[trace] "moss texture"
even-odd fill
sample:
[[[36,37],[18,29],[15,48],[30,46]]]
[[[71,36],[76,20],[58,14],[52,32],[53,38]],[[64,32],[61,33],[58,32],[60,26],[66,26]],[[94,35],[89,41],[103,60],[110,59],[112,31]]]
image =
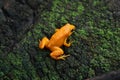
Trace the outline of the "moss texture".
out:
[[[116,21],[115,20],[112,14],[109,10],[107,5],[106,5],[104,1],[96,0],[82,0],[81,2],[76,0],[53,0],[50,5],[49,10],[47,9],[43,10],[40,14],[39,19],[40,17],[39,22],[35,25],[34,25],[33,29],[28,32],[25,36],[13,49],[13,51],[8,52],[8,55],[3,59],[4,54],[1,50],[5,47],[1,45],[0,54],[0,79],[3,80],[56,80],[81,80],[103,74],[111,71],[120,69],[120,28],[120,24]],[[62,47],[65,53],[65,54],[69,54],[72,56],[68,57],[65,61],[59,60],[61,61],[56,61],[50,58],[49,56],[50,52],[48,49],[40,50],[38,46],[39,39],[42,39],[42,37],[47,36],[49,39],[53,33],[54,33],[56,28],[60,28],[62,26],[67,23],[70,23],[76,26],[76,28],[75,32],[68,38],[74,42],[70,48]]]

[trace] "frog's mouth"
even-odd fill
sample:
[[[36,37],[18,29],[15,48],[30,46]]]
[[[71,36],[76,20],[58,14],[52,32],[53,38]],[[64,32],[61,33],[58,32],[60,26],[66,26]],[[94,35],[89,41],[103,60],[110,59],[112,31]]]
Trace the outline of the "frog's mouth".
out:
[[[74,32],[75,29],[72,29],[71,32]]]
[[[71,32],[73,32],[75,30],[75,26],[72,26],[71,28]]]

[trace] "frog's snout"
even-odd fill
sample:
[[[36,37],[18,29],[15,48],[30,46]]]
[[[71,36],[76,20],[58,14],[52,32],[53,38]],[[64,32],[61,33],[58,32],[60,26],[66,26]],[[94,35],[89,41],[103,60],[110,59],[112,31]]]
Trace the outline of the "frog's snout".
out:
[[[71,31],[72,33],[75,29],[75,26],[73,25],[71,25]]]
[[[76,29],[72,29],[71,32],[72,32]]]

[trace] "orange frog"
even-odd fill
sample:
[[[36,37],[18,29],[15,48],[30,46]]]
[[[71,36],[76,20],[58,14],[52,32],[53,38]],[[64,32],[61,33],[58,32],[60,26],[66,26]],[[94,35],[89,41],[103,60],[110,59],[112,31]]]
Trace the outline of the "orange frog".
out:
[[[56,29],[56,31],[52,36],[50,39],[50,40],[46,37],[45,37],[41,40],[39,40],[39,48],[42,49],[45,47],[51,50],[52,52],[50,54],[51,58],[55,59],[56,60],[61,60],[59,59],[65,60],[66,56],[67,57],[71,55],[65,55],[64,52],[60,47],[63,45],[67,47],[69,47],[71,44],[71,42],[67,43],[67,39],[72,33],[72,32],[75,28],[75,26],[68,23],[67,24],[60,28],[61,29]]]

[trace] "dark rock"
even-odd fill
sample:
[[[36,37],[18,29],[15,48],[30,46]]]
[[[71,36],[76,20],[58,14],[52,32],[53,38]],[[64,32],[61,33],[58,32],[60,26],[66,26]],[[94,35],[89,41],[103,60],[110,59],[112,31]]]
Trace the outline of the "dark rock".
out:
[[[13,0],[10,2],[6,2],[3,8],[4,13],[7,19],[7,23],[10,27],[12,29],[13,33],[17,33],[17,35],[21,34],[19,32],[26,29],[23,29],[26,27],[24,27],[27,23],[28,25],[32,24],[33,17],[33,13],[32,9],[29,8],[29,6],[21,4],[18,3]]]
[[[2,10],[0,8],[0,24],[1,24],[6,21],[6,19],[4,15]]]
[[[113,14],[113,17],[118,20],[119,18],[120,20],[120,0],[106,0],[106,2],[111,12],[112,10]]]
[[[0,27],[0,33],[1,34],[0,36],[2,40],[1,41],[2,44],[1,44],[2,46],[6,46],[4,48],[8,49],[10,47],[11,49],[11,51],[13,46],[21,40],[24,36],[23,35],[26,34],[30,30],[33,24],[35,24],[35,22],[37,22],[38,19],[37,18],[38,15],[40,14],[40,10],[42,10],[43,7],[45,7],[47,5],[46,2],[44,3],[44,1],[43,2],[41,0],[34,0],[33,2],[32,0],[0,0],[0,25],[1,27]],[[37,10],[39,8],[39,12]],[[42,6],[41,8],[39,6]],[[44,5],[45,3],[46,5]],[[4,51],[6,51],[5,49]],[[10,44],[8,45],[8,44]],[[7,48],[7,47],[9,47]],[[10,50],[10,49],[8,51]],[[39,14],[38,13],[39,13]]]
[[[86,79],[87,80],[120,80],[120,70],[116,71],[113,71],[109,73],[105,74],[104,75],[95,77],[96,78]]]
[[[4,4],[3,5],[4,1],[5,0],[0,0],[0,8],[2,8]]]

